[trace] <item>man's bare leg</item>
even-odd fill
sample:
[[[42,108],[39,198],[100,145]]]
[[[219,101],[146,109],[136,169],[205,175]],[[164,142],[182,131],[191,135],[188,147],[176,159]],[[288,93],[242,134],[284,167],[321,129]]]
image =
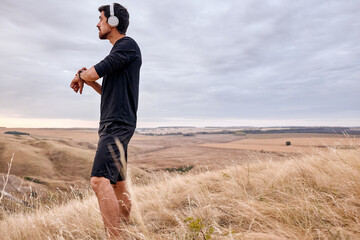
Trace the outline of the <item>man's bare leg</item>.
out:
[[[129,217],[131,209],[132,204],[131,203],[130,193],[128,188],[126,180],[124,181],[119,181],[115,184],[117,185],[113,185],[114,192],[116,196],[119,206],[119,219],[124,222],[127,223],[129,222]]]
[[[103,219],[104,223],[106,229],[110,235],[110,239],[117,239],[119,236],[119,230],[120,214],[118,201],[113,188],[111,184],[109,179],[102,177],[91,177],[91,185],[97,197],[99,204],[100,211]]]

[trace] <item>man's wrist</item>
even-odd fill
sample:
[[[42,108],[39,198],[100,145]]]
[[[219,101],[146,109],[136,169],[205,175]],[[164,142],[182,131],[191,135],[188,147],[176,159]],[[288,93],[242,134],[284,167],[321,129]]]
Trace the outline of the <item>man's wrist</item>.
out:
[[[80,71],[78,75],[79,79],[83,81],[84,81],[81,77],[81,72],[83,71]]]

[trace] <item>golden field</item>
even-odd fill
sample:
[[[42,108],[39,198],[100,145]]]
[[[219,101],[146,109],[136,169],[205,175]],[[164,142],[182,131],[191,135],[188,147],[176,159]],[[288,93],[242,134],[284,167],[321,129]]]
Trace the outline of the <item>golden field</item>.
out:
[[[125,239],[360,239],[360,141],[355,136],[307,134],[269,134],[238,136],[227,134],[210,134],[190,136],[145,136],[136,134],[131,143],[129,153],[129,178],[134,206],[131,213],[131,224],[122,227],[127,234]],[[1,239],[106,239],[95,196],[88,187],[88,177],[97,142],[96,130],[17,129],[31,134],[24,136],[5,135],[0,131],[0,171],[5,180],[12,153],[15,153],[11,168],[11,176],[5,189],[19,200],[23,196],[29,205],[3,197],[0,209],[0,225]],[[165,171],[185,166],[194,166],[186,171]],[[31,191],[40,194],[28,196],[31,185]],[[285,146],[285,141],[291,141],[291,146]],[[57,191],[62,197],[54,197]]]

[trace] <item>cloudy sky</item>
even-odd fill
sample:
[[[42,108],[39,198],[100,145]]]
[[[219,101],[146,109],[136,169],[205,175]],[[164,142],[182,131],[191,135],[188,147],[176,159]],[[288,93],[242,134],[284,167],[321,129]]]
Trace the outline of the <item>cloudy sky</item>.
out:
[[[288,126],[292,125],[360,126],[360,4],[358,0],[337,1],[325,0],[312,1],[264,0],[229,0],[225,1],[205,0],[193,0],[171,1],[125,0],[121,2],[130,11],[130,25],[127,34],[137,41],[142,51],[143,61],[141,72],[138,127],[174,125],[209,126]],[[89,68],[104,58],[110,51],[111,45],[108,41],[99,40],[96,25],[98,21],[98,6],[113,2],[105,1],[68,0],[58,1],[2,0],[0,7],[0,126],[67,127],[98,127],[100,96],[89,88],[85,88],[83,95],[76,94],[70,89],[69,85],[76,71],[84,66]]]

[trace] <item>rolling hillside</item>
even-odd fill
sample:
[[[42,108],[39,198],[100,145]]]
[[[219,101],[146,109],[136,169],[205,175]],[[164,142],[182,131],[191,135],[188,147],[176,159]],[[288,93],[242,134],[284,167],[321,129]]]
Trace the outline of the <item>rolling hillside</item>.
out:
[[[133,183],[131,189],[134,206],[131,213],[131,224],[122,227],[127,234],[127,239],[278,239],[360,239],[359,213],[360,209],[360,150],[356,145],[353,148],[343,149],[332,148],[327,152],[299,157],[292,157],[284,161],[260,161],[247,164],[239,164],[224,169],[183,175],[165,174],[147,174],[148,181],[141,184]],[[77,197],[63,204],[56,205],[49,209],[42,207],[30,213],[12,214],[4,214],[0,223],[0,231],[4,240],[17,239],[104,239],[104,232],[96,200],[92,192],[85,192],[81,197]],[[137,174],[130,171],[130,175]]]

